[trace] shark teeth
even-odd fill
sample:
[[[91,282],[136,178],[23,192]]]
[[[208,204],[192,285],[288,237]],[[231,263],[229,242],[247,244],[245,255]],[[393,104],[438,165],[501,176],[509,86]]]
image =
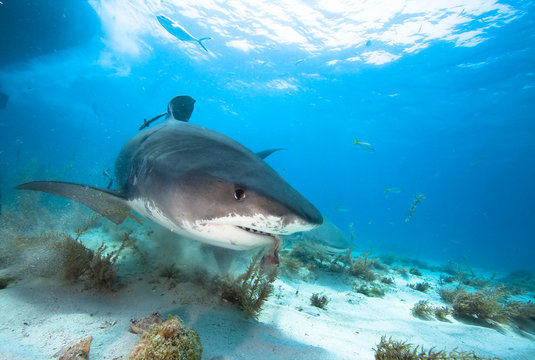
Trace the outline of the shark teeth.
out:
[[[271,234],[258,230],[242,226],[236,226],[239,228],[249,232],[261,235],[265,235],[270,236]]]

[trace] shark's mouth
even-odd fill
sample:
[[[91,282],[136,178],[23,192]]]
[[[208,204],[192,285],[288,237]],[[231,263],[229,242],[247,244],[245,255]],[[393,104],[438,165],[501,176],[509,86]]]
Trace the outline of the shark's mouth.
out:
[[[242,226],[236,226],[239,228],[248,232],[260,235],[270,236],[274,235],[272,234],[258,230],[255,229]]]

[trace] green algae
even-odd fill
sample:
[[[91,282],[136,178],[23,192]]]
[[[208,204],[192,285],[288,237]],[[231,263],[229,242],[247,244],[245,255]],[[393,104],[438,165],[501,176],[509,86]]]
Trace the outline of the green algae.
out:
[[[228,277],[215,286],[220,289],[221,297],[225,300],[238,305],[240,309],[244,312],[246,316],[256,318],[260,312],[264,303],[273,291],[273,283],[278,275],[278,267],[264,267],[261,263],[263,252],[261,251],[252,259],[246,271],[236,278],[232,278]]]
[[[378,360],[501,360],[498,358],[487,358],[479,356],[473,352],[466,352],[455,349],[449,352],[445,350],[436,351],[434,347],[426,351],[423,346],[415,345],[405,342],[392,340],[392,337],[387,340],[384,335],[375,349],[375,359]]]
[[[192,328],[188,326],[178,317],[169,316],[168,320],[160,324],[155,324],[145,333],[141,337],[130,354],[127,360],[200,360],[202,355],[202,345],[198,333]]]
[[[329,302],[329,300],[326,295],[322,295],[319,293],[315,293],[311,295],[310,301],[311,305],[322,309],[326,309],[325,308]]]

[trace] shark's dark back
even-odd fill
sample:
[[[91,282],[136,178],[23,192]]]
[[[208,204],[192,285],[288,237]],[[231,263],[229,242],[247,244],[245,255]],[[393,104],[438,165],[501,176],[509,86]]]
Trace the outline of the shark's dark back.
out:
[[[215,131],[193,124],[168,119],[163,123],[139,134],[129,141],[122,149],[116,163],[116,175],[120,193],[126,194],[130,192],[130,188],[134,181],[138,182],[149,172],[155,171],[166,172],[169,178],[180,178],[183,174],[201,171],[212,176],[224,178],[225,180],[238,183],[244,179],[253,176],[266,177],[274,177],[280,182],[280,176],[268,165],[254,153],[239,143],[228,137]],[[249,168],[244,168],[243,163],[249,164]]]
[[[162,124],[139,134],[127,143],[122,150],[116,162],[116,174],[120,193],[127,198],[133,198],[141,196],[155,198],[161,197],[163,192],[173,192],[175,188],[187,189],[192,179],[202,179],[202,181],[216,181],[220,179],[227,183],[238,185],[266,196],[277,196],[275,200],[299,213],[306,211],[313,206],[295,190],[274,170],[257,155],[239,143],[224,135],[209,129],[193,124],[169,119]],[[150,189],[156,193],[146,194],[144,189]],[[301,204],[304,209],[295,209],[295,204]],[[172,184],[173,188],[166,188],[166,184]]]

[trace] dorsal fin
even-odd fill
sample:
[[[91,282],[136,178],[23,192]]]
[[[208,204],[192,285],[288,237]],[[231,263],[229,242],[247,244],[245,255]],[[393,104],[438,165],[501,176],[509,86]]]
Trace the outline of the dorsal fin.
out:
[[[283,148],[276,148],[272,149],[268,149],[257,152],[256,151],[256,155],[260,157],[262,159],[264,159],[273,153],[280,150],[283,150]]]
[[[188,122],[190,118],[193,111],[194,107],[195,100],[191,97],[186,95],[183,95],[174,97],[168,104],[168,108],[167,111],[168,119],[172,119],[181,121]]]
[[[149,120],[144,119],[144,123],[140,126],[139,131],[149,126],[151,123],[164,116],[167,115],[166,120],[176,120],[181,121],[188,122],[190,118],[193,111],[194,107],[195,100],[189,96],[185,95],[175,97],[169,101],[166,113],[161,114]]]

